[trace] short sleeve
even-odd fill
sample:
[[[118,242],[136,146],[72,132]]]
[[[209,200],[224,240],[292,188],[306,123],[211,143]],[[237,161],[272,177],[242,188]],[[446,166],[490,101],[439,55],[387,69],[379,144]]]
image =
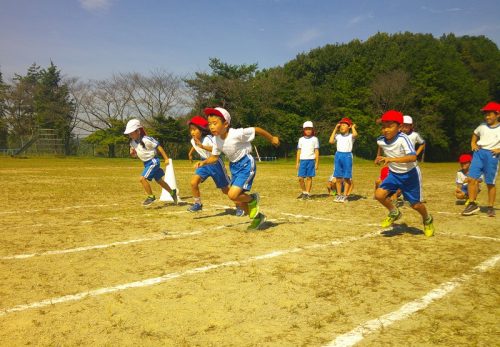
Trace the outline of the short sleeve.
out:
[[[217,156],[221,155],[221,150],[218,146],[218,144],[216,140],[213,145],[211,154]]]
[[[156,140],[149,138],[143,138],[143,141],[147,150],[151,150],[157,148],[159,144]]]
[[[482,124],[480,125],[475,129],[473,133],[477,136],[480,137],[481,137],[481,131],[483,126]]]
[[[254,140],[255,136],[255,128],[253,127],[248,127],[250,128],[245,128],[239,129],[237,130],[241,130],[240,135],[240,140],[243,142],[250,142]]]
[[[402,137],[401,144],[405,155],[412,155],[416,154],[414,147],[411,143],[408,137]]]
[[[421,135],[419,133],[416,140],[417,145],[418,144],[420,144],[420,145],[425,143],[425,141]]]
[[[202,142],[203,147],[204,146],[208,146],[212,147],[214,146],[214,142],[212,138],[209,136],[205,136]]]
[[[317,137],[313,138],[315,139],[314,149],[319,149],[320,147],[319,143],[319,139]]]
[[[298,142],[297,149],[302,149],[303,143],[303,138],[300,138]]]

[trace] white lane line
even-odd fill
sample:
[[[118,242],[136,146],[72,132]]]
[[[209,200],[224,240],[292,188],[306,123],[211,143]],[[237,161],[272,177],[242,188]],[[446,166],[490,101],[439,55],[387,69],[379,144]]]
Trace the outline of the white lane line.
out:
[[[231,261],[215,264],[209,264],[204,266],[167,274],[159,277],[149,278],[144,280],[126,283],[110,287],[106,287],[73,294],[43,300],[27,304],[23,304],[8,308],[0,309],[0,317],[11,313],[49,306],[60,303],[75,301],[81,300],[88,297],[93,297],[134,288],[146,287],[165,282],[178,278],[205,272],[225,267],[230,267],[243,266],[253,262],[269,259],[289,254],[301,252],[305,250],[309,250],[325,248],[331,246],[336,246],[377,236],[380,232],[378,231],[365,234],[359,237],[352,237],[341,240],[334,240],[321,244],[315,244],[283,250],[278,250],[268,253],[251,257],[238,261]]]
[[[454,290],[469,279],[475,274],[485,272],[495,266],[500,259],[500,254],[497,254],[472,269],[469,273],[458,276],[449,281],[444,283],[432,290],[422,297],[413,301],[407,303],[397,310],[366,322],[347,333],[338,336],[331,342],[324,346],[331,347],[345,347],[352,346],[363,340],[365,336],[386,328],[396,322],[407,318],[416,312],[424,309],[433,302],[442,298]]]

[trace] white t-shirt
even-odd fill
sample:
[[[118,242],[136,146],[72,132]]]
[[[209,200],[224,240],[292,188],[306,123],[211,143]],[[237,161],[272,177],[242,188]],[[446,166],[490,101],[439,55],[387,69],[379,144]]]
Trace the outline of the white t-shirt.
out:
[[[191,139],[191,143],[193,147],[203,160],[208,158],[211,154],[211,152],[200,147],[196,145],[194,139]],[[213,136],[211,135],[206,135],[202,140],[202,145],[205,146],[209,146],[213,148],[215,144],[214,143],[215,141]]]
[[[385,156],[391,158],[397,158],[416,154],[414,147],[407,135],[401,132],[399,132],[390,142],[386,142],[385,136],[378,137],[377,142],[378,146],[383,150]],[[409,171],[416,167],[418,162],[414,161],[413,162],[403,163],[399,163],[391,162],[388,164],[390,171],[397,173],[404,173]]]
[[[353,144],[355,139],[354,138],[351,133],[350,133],[346,135],[340,134],[336,134],[335,136],[335,140],[337,144],[337,151],[340,152],[352,152]]]
[[[319,149],[319,142],[318,138],[314,136],[308,137],[303,136],[299,139],[297,149],[301,150],[300,156],[300,160],[306,160],[315,159],[315,149]]]
[[[456,184],[462,184],[460,185],[467,184],[469,183],[464,183],[464,182],[467,177],[467,175],[463,173],[462,169],[457,171],[456,180]],[[481,183],[483,181],[484,177],[484,175],[481,175],[479,179],[479,183]]]
[[[474,134],[479,137],[477,144],[483,149],[491,150],[496,148],[500,148],[500,124],[493,128],[489,126],[485,123],[483,123],[474,130]]]
[[[415,149],[417,146],[415,145],[421,145],[425,143],[425,141],[422,137],[418,132],[413,131],[409,134],[407,134],[408,137],[412,143]]]
[[[145,146],[145,147],[140,144],[140,139],[138,142],[134,140],[130,141],[130,146],[135,149],[136,152],[139,159],[145,162],[152,159],[156,157],[157,153],[156,149],[159,145],[159,142],[154,138],[147,136],[143,136],[142,140]]]
[[[251,141],[253,141],[255,137],[255,127],[249,128],[241,128],[237,129],[229,128],[226,139],[222,139],[219,135],[215,137],[215,145],[213,146],[212,153],[214,155],[219,155],[223,153],[226,155],[230,162],[236,162],[252,151]]]

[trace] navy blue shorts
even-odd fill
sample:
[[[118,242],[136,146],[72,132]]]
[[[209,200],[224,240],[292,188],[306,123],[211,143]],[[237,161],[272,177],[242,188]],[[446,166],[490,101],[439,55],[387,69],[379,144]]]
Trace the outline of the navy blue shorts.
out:
[[[232,178],[231,182],[231,186],[241,187],[244,191],[248,191],[251,189],[252,185],[256,172],[256,167],[254,159],[249,153],[237,162],[230,162],[230,169]]]
[[[299,165],[298,173],[298,177],[315,177],[316,174],[315,169],[315,159],[306,159],[304,160],[300,160]]]
[[[229,186],[231,182],[227,174],[227,172],[222,159],[219,158],[217,162],[213,164],[200,167],[196,169],[195,174],[201,177],[203,183],[208,177],[211,177],[215,183],[217,188],[221,189]]]

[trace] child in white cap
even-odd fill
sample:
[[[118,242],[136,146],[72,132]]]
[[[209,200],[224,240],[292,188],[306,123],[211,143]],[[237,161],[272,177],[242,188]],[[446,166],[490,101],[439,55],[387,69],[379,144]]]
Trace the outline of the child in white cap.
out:
[[[251,189],[256,171],[256,167],[254,159],[251,154],[252,148],[251,143],[254,139],[256,134],[264,137],[275,146],[279,146],[280,142],[278,137],[272,135],[264,129],[258,127],[240,128],[238,129],[230,128],[231,118],[229,113],[226,109],[219,107],[214,108],[206,108],[203,112],[207,115],[209,128],[212,134],[215,138],[215,142],[212,150],[211,156],[204,160],[197,163],[195,166],[197,168],[212,164],[218,161],[220,155],[224,153],[230,162],[231,180],[231,185],[228,192],[228,197],[242,208],[249,216],[252,221],[247,230],[256,230],[262,227],[267,217],[259,211],[259,193],[245,194]]]
[[[147,136],[143,127],[138,119],[131,119],[127,124],[124,134],[130,136],[130,154],[139,158],[144,164],[144,169],[140,177],[140,181],[145,191],[148,195],[146,199],[143,203],[143,206],[151,205],[156,199],[152,191],[149,181],[155,180],[159,185],[170,193],[175,203],[177,203],[177,197],[176,190],[171,188],[163,179],[165,174],[161,166],[160,160],[156,153],[160,153],[168,166],[169,158],[162,147],[157,140],[149,136]]]
[[[421,153],[425,150],[425,141],[421,135],[418,132],[414,131],[414,126],[412,117],[408,115],[404,115],[403,118],[403,123],[401,127],[401,131],[407,135],[416,150],[416,153],[417,159]]]
[[[298,199],[310,199],[310,193],[312,186],[312,178],[315,177],[319,162],[319,140],[314,134],[314,127],[312,121],[306,121],[303,125],[303,135],[298,142],[296,160],[296,168],[298,171],[299,182],[302,192],[298,197]]]

